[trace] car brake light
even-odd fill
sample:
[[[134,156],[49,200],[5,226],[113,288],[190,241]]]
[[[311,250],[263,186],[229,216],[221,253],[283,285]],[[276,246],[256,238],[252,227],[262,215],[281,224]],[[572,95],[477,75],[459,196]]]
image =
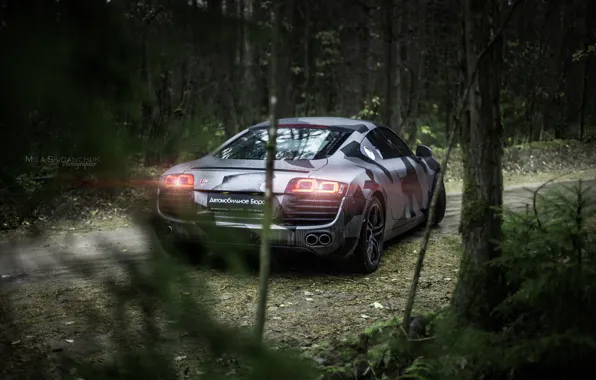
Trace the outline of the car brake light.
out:
[[[164,177],[162,182],[164,187],[169,188],[194,188],[194,176],[190,174],[177,174],[175,175],[168,175]]]
[[[313,178],[294,178],[288,183],[285,193],[314,193],[319,194],[342,195],[344,194],[347,188],[346,184],[334,181],[311,179]]]

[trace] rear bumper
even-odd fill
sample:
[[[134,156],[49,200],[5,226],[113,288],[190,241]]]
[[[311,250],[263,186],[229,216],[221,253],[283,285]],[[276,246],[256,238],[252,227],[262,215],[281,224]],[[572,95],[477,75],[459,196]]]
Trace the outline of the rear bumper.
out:
[[[334,220],[328,224],[308,226],[285,226],[272,224],[270,234],[272,248],[291,251],[310,253],[320,256],[347,256],[351,254],[356,245],[362,221],[362,215],[351,215],[348,220],[343,205],[345,198]],[[211,245],[227,247],[235,247],[239,249],[256,249],[260,244],[260,239],[262,228],[261,224],[227,222],[215,220],[212,214],[205,212],[201,221],[190,221],[178,219],[162,214],[158,208],[158,213],[162,220],[163,228],[167,229],[171,228],[171,239],[205,242]]]

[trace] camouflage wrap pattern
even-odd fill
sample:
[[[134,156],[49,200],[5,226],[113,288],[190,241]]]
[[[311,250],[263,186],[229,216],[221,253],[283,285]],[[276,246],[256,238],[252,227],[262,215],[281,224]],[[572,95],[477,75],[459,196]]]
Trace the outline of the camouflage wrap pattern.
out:
[[[326,158],[313,160],[276,160],[273,184],[274,200],[274,216],[281,215],[291,200],[292,195],[284,194],[287,185],[293,178],[309,178],[341,182],[349,185],[346,194],[338,203],[338,210],[333,220],[321,225],[293,225],[273,224],[272,229],[272,246],[309,251],[322,256],[333,254],[349,255],[353,250],[360,235],[365,213],[372,197],[378,196],[385,209],[385,238],[389,239],[423,222],[430,200],[432,187],[439,165],[434,158],[410,156],[384,160],[366,136],[373,129],[382,127],[372,122],[343,118],[307,117],[280,119],[280,126],[301,126],[334,127],[350,130],[351,134],[332,155]],[[240,220],[228,220],[211,211],[208,198],[214,192],[263,194],[265,189],[265,162],[261,160],[237,160],[221,159],[208,155],[200,159],[180,164],[169,169],[162,175],[179,174],[193,174],[195,183],[191,196],[198,213],[208,214],[215,225],[234,234],[244,232],[247,237],[261,229],[260,214]],[[176,218],[164,213],[158,200],[158,211],[165,223],[184,230],[184,236],[205,236],[200,222]],[[328,246],[310,246],[305,243],[306,236],[312,233],[327,233],[333,238]],[[248,131],[248,129],[224,143],[218,150]],[[250,128],[260,128],[269,126],[266,121]],[[259,202],[247,196],[246,202]]]

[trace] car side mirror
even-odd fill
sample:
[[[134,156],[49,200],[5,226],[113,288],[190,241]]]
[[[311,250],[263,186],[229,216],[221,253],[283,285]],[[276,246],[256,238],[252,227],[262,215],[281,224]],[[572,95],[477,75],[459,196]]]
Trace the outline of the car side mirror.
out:
[[[419,145],[416,149],[416,156],[423,157],[432,157],[432,150],[427,146],[423,145]]]

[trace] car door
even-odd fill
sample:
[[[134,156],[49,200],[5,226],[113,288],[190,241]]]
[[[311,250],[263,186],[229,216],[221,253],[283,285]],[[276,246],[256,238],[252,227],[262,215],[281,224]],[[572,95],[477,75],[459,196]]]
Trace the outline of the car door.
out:
[[[420,176],[424,171],[424,167],[400,138],[392,131],[385,127],[377,127],[370,132],[367,137],[371,143],[377,150],[381,158],[380,163],[391,173],[392,181],[386,189],[391,210],[392,217],[396,220],[405,221],[423,216],[423,211],[428,201],[428,196],[424,194]]]
[[[395,132],[388,128],[382,127],[381,131],[395,149],[399,151],[405,165],[407,166],[406,183],[402,183],[402,186],[411,206],[410,214],[409,218],[418,217],[422,217],[429,204],[433,176],[428,173],[428,168],[423,161],[412,152],[405,143]]]

